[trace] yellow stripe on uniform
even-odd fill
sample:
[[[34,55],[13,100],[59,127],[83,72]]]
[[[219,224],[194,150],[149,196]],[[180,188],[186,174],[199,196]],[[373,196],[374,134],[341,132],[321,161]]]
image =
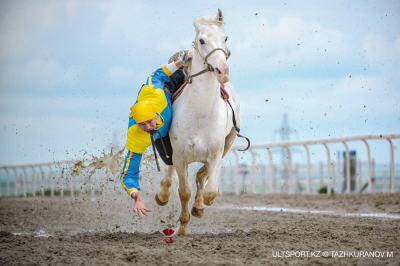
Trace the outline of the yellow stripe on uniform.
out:
[[[127,172],[129,168],[131,158],[133,154],[133,152],[130,152],[130,154],[128,158],[127,159],[126,166],[121,177],[121,183],[123,187],[127,190],[128,194],[131,194],[133,190],[134,191],[139,191],[135,188],[128,189],[125,185],[123,181],[123,179]]]
[[[131,188],[133,189],[130,189],[127,191],[130,196],[132,192],[135,192],[139,190],[135,188]]]
[[[162,67],[162,68],[165,73],[169,76],[173,75],[172,74],[169,69],[165,66]]]
[[[148,79],[148,85],[151,85],[149,86],[153,85],[152,82],[152,78],[155,73],[155,72],[156,71],[152,72]]]

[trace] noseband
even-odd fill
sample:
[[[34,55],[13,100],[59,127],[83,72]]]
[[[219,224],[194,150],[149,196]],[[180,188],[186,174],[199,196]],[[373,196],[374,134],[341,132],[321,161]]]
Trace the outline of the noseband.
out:
[[[220,50],[225,54],[226,58],[226,60],[228,60],[231,54],[230,50],[228,49],[227,48],[228,52],[221,48],[216,48],[214,49],[204,57],[204,64],[208,65],[207,66],[207,68],[195,74],[191,75],[188,72],[188,67],[187,69],[188,63],[188,58],[186,53],[185,52],[184,59],[184,65],[183,72],[189,84],[193,83],[192,82],[192,78],[200,75],[207,72],[211,72],[215,70],[214,69],[210,64],[208,64],[207,60],[210,55],[216,51]],[[195,42],[193,42],[193,46],[198,52],[201,57],[203,57],[199,51],[199,50]]]
[[[207,64],[208,64],[207,61],[207,59],[210,55],[216,51],[220,50],[225,54],[226,58],[226,60],[228,60],[231,54],[231,53],[228,48],[228,54],[224,49],[220,48],[216,48],[212,50],[204,59],[204,63]],[[196,46],[195,48],[198,50],[198,49]],[[201,55],[200,52],[199,54]]]

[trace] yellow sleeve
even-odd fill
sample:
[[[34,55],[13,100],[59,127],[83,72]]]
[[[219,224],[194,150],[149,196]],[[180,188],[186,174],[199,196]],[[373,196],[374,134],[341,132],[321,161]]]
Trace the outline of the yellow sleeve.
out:
[[[140,129],[138,125],[136,124],[135,124],[128,129],[127,137],[127,141],[126,145],[128,150],[137,153],[142,154],[151,144],[150,134]]]

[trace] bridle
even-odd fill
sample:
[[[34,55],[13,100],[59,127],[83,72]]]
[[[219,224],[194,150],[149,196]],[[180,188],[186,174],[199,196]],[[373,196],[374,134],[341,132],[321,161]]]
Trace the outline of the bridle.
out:
[[[199,55],[203,58],[204,62],[207,66],[207,68],[195,74],[191,75],[188,72],[188,59],[187,54],[185,51],[184,60],[184,65],[183,72],[186,78],[188,83],[191,84],[192,82],[192,78],[200,75],[207,72],[211,72],[215,70],[214,69],[207,61],[208,57],[215,52],[219,50],[223,52],[225,54],[226,58],[226,60],[228,60],[231,54],[230,50],[227,47],[227,51],[221,48],[215,48],[204,57],[203,57],[199,51],[198,46],[197,48],[197,44],[194,40],[193,45],[193,47],[198,51]]]
[[[207,59],[211,54],[218,50],[220,50],[225,54],[226,58],[226,60],[228,60],[231,54],[230,50],[228,48],[228,52],[227,53],[224,49],[220,48],[216,48],[212,50],[204,59],[204,63],[207,64],[208,64]],[[196,48],[197,50],[199,49],[197,48]],[[199,54],[201,55],[200,52]]]
[[[214,69],[207,61],[208,57],[213,53],[220,50],[225,54],[226,58],[227,61],[231,54],[231,53],[229,49],[227,47],[227,51],[221,48],[216,48],[214,49],[204,57],[200,53],[196,43],[194,40],[193,45],[193,47],[198,51],[199,55],[203,58],[204,62],[204,64],[207,64],[207,68],[195,74],[191,75],[188,72],[188,58],[187,53],[186,51],[183,57],[183,61],[184,65],[183,72],[187,80],[181,87],[178,91],[181,91],[185,87],[187,83],[191,84],[192,82],[192,78],[200,75],[204,73],[214,71]],[[234,127],[237,132],[237,136],[243,138],[245,138],[248,144],[247,148],[238,151],[245,151],[249,149],[250,147],[250,140],[246,137],[240,134],[239,135],[240,129],[241,128],[237,127],[236,122],[234,110],[230,102],[229,101],[229,95],[226,101],[232,110],[232,114],[233,123]],[[222,89],[223,89],[223,85],[221,84]],[[177,93],[176,91],[174,95]]]

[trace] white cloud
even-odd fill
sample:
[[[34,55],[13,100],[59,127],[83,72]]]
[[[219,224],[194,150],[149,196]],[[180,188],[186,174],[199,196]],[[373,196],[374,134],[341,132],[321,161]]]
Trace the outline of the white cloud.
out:
[[[0,155],[3,159],[1,163],[7,163],[11,164],[27,162],[38,162],[77,157],[83,153],[79,152],[83,149],[93,154],[97,154],[113,141],[113,134],[117,133],[119,144],[124,145],[126,138],[126,133],[128,122],[129,108],[135,99],[122,96],[94,97],[87,97],[73,96],[58,98],[46,96],[5,95],[1,98],[0,131],[2,141]]]
[[[7,68],[3,68],[0,77],[1,83],[4,90],[15,92],[21,91],[29,93],[44,91],[56,91],[61,86],[67,86],[72,87],[77,84],[79,75],[79,67],[72,65],[64,65],[52,59],[47,60],[38,58],[23,64],[25,63],[15,64],[9,64]]]
[[[386,72],[393,73],[399,76],[400,72],[400,35],[392,42],[387,41],[382,35],[373,33],[369,33],[363,40],[363,46],[367,59],[373,67],[380,68],[382,72]]]
[[[115,41],[126,43],[136,59],[139,58],[153,62],[158,60],[162,62],[168,61],[169,57],[181,49],[189,49],[195,36],[195,32],[192,23],[195,17],[191,17],[195,11],[185,12],[176,9],[173,2],[158,3],[156,8],[150,8],[144,1],[105,1],[101,3],[101,8],[105,14],[104,23],[101,34],[101,40],[103,44],[115,46]],[[183,4],[179,0],[176,4]],[[185,21],[185,23],[180,23],[180,21]]]
[[[299,79],[292,79],[283,81],[279,89],[273,90],[263,91],[259,89],[255,92],[242,92],[238,94],[240,100],[242,104],[241,112],[242,120],[251,120],[258,116],[261,116],[260,122],[269,123],[271,119],[275,122],[280,119],[281,115],[286,112],[290,114],[291,118],[297,121],[312,121],[329,120],[332,124],[337,123],[343,123],[354,124],[358,122],[386,116],[393,116],[400,114],[400,94],[395,88],[388,86],[385,79],[379,77],[354,76],[343,78],[338,81],[334,79],[309,80]]]
[[[116,65],[111,67],[108,71],[107,76],[110,81],[114,83],[121,83],[130,84],[132,85],[135,79],[135,73],[133,68],[127,68],[122,66]]]
[[[67,12],[70,16],[72,16],[76,13],[75,12],[79,6],[81,2],[82,1],[73,0],[69,0],[66,2],[66,6]]]
[[[130,111],[129,109],[136,99],[136,95],[139,88],[130,95],[122,95],[120,94],[116,96],[104,95],[81,96],[81,95],[59,97],[35,95],[22,95],[4,94],[1,98],[1,113],[5,115],[18,115],[25,118],[46,117],[64,117],[85,119],[89,121],[97,121],[95,120],[107,121],[113,124],[122,120],[125,125]]]
[[[20,115],[0,115],[2,127],[1,134],[8,141],[2,141],[0,155],[3,158],[2,163],[6,163],[13,164],[17,163],[40,162],[46,161],[75,158],[82,154],[81,150],[87,150],[91,152],[104,149],[112,140],[113,131],[109,129],[105,130],[104,124],[99,121],[92,121],[75,117],[50,116],[40,117],[32,117]]]
[[[103,41],[108,41],[118,37],[119,39],[122,35],[128,41],[135,43],[140,41],[144,42],[149,41],[143,36],[148,36],[149,30],[154,23],[155,26],[155,21],[151,23],[155,16],[151,16],[151,11],[146,9],[141,1],[118,1],[104,1],[101,3],[101,7],[105,13],[105,17],[102,35]],[[146,24],[146,27],[142,26]]]
[[[1,45],[0,52],[0,58],[6,58],[12,56],[18,56],[27,55],[32,52],[33,48],[41,42],[41,38],[48,33],[56,30],[60,25],[59,14],[63,7],[63,2],[53,1],[35,1],[28,4],[18,4],[19,8],[13,8],[7,11],[1,20],[0,27],[0,41]]]
[[[349,55],[349,47],[346,38],[343,33],[335,29],[325,27],[319,23],[311,21],[307,21],[300,17],[293,17],[283,16],[275,23],[264,18],[259,19],[255,18],[251,19],[245,24],[240,25],[235,31],[235,36],[240,39],[233,40],[229,45],[232,51],[239,51],[234,55],[236,60],[244,63],[244,68],[252,67],[252,69],[258,68],[267,71],[275,71],[294,66],[312,66],[316,68],[320,65],[333,64],[346,59]]]

